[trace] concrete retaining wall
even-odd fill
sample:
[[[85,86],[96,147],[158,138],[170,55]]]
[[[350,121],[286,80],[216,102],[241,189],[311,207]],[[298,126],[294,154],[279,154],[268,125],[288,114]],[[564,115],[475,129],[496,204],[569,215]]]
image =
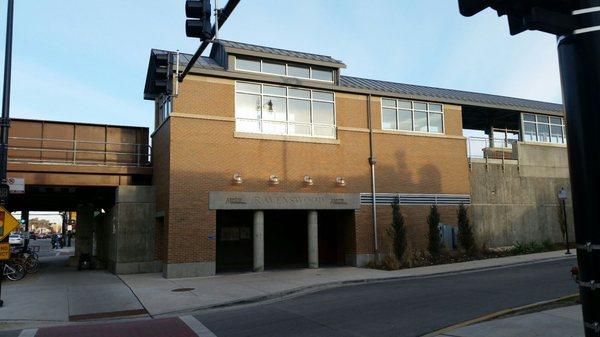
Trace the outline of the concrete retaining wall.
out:
[[[116,192],[115,205],[110,211],[110,225],[108,258],[109,264],[109,270],[117,274],[124,274],[154,272],[161,272],[162,262],[154,260],[155,238],[155,205],[154,186],[119,186]]]
[[[470,176],[472,202],[471,211],[471,218],[479,242],[484,243],[491,247],[509,246],[519,242],[525,242],[550,240],[554,242],[563,242],[563,235],[560,226],[560,204],[556,194],[562,186],[570,192],[570,186],[566,146],[524,143],[516,144],[518,161],[508,161],[503,165],[497,161],[493,163],[475,162],[471,163]],[[567,200],[567,219],[571,242],[574,238],[572,207],[569,199]]]

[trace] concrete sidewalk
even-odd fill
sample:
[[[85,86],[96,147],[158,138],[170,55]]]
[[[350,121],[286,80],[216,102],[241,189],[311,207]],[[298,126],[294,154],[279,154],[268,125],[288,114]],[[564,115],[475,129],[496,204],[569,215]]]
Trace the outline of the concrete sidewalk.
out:
[[[209,277],[166,279],[159,274],[140,274],[120,276],[136,295],[150,315],[155,316],[186,313],[191,311],[277,298],[288,295],[347,284],[443,274],[470,271],[565,258],[574,258],[575,255],[565,256],[564,251],[551,252],[492,259],[391,271],[387,271],[349,267],[310,269],[282,270],[240,274],[226,274]]]
[[[5,324],[1,328],[6,328],[15,323],[37,321],[51,324],[95,318],[126,315],[145,314],[143,307],[128,287],[116,276],[104,270],[88,271],[77,271],[75,267],[66,267],[68,256],[60,256],[40,258],[41,267],[37,274],[28,274],[23,280],[12,282],[6,281],[2,282],[2,298],[5,304],[0,310],[0,321]]]
[[[510,337],[514,336],[525,337],[584,337],[584,332],[581,306],[577,305],[529,314],[494,320],[465,327],[450,331],[437,336],[439,337]]]

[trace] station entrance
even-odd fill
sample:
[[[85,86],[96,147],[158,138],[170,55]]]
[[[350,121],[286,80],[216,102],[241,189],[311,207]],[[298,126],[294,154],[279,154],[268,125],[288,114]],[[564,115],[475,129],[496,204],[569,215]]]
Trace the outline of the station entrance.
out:
[[[308,220],[310,211],[306,210],[261,210],[263,223],[264,257],[264,269],[293,268],[307,268],[309,264],[309,227]],[[216,214],[217,225],[216,248],[216,272],[241,271],[252,271],[254,265],[255,211],[245,210],[218,210]],[[345,265],[345,254],[350,251],[355,228],[353,210],[318,210],[317,217],[318,266],[330,266]]]

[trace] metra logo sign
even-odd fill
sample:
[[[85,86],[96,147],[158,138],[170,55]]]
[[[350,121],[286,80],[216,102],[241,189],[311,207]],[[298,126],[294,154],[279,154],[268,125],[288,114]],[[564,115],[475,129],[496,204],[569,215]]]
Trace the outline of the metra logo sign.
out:
[[[242,199],[244,198],[236,197],[229,197],[226,199],[226,203],[229,204],[239,204],[243,205],[247,203]]]

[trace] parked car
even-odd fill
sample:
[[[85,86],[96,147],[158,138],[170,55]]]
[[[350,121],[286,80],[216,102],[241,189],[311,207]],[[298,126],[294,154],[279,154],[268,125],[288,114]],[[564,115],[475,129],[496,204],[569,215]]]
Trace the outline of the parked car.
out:
[[[9,235],[9,244],[12,245],[23,245],[24,241],[22,236],[19,234],[18,233],[14,233]]]

